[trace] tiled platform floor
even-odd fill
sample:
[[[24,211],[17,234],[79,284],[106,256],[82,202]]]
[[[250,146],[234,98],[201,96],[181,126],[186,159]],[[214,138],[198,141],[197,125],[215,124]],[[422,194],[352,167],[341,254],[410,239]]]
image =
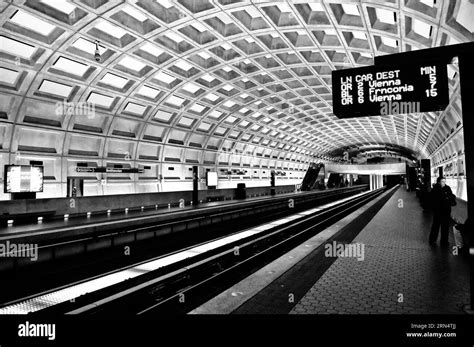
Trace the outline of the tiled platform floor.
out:
[[[359,262],[356,258],[338,258],[325,273],[293,308],[290,314],[461,314],[463,306],[469,302],[469,266],[467,257],[453,254],[453,238],[450,234],[450,246],[447,250],[439,247],[432,248],[428,244],[428,236],[430,229],[432,216],[430,212],[423,212],[414,192],[407,192],[402,186],[391,198],[354,240],[365,245],[365,259]]]

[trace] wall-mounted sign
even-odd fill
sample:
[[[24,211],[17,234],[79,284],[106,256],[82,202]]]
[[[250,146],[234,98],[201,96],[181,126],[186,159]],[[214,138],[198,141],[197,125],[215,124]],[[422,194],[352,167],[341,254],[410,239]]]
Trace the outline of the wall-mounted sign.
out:
[[[332,74],[333,114],[340,118],[361,117],[379,115],[404,114],[444,110],[449,102],[447,71],[446,65],[440,64],[414,64],[412,65],[388,66],[371,66],[359,68],[340,70],[334,70]]]
[[[212,186],[216,187],[218,184],[218,176],[217,172],[209,171],[206,174],[206,185],[208,186]]]
[[[117,168],[95,167],[76,167],[76,172],[87,173],[143,173],[145,169],[133,168]]]
[[[76,172],[85,173],[92,173],[96,172],[95,169],[97,168],[93,167],[76,167]]]

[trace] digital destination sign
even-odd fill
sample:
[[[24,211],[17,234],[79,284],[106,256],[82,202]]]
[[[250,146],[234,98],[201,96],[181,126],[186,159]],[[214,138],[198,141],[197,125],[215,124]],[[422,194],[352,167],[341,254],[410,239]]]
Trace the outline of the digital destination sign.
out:
[[[346,118],[396,114],[403,114],[424,112],[444,110],[449,102],[447,71],[446,65],[438,64],[415,64],[413,65],[387,66],[372,66],[341,70],[334,70],[332,74],[333,114],[340,118]]]

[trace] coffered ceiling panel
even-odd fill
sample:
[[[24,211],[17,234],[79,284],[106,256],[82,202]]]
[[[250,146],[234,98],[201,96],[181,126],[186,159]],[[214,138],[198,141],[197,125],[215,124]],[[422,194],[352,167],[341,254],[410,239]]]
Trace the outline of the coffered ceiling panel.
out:
[[[122,157],[121,148],[137,160],[140,152],[135,148],[145,148],[141,158],[159,159],[158,145],[166,148],[163,153],[176,153],[165,147],[192,148],[186,157],[190,160],[215,160],[220,156],[198,155],[195,151],[235,150],[239,153],[307,162],[314,159],[338,160],[346,148],[379,145],[392,145],[420,156],[428,156],[436,151],[450,133],[462,126],[457,95],[459,91],[456,63],[449,66],[451,102],[446,111],[439,113],[348,119],[340,120],[332,114],[331,71],[340,69],[371,65],[375,56],[473,41],[474,3],[468,0],[306,1],[156,0],[10,0],[0,6],[0,94],[2,102],[0,116],[3,132],[1,151],[31,151],[66,156],[82,153],[102,157]],[[100,62],[95,57],[96,42],[101,56]],[[81,150],[80,139],[91,142]],[[104,148],[100,138],[108,137]]]

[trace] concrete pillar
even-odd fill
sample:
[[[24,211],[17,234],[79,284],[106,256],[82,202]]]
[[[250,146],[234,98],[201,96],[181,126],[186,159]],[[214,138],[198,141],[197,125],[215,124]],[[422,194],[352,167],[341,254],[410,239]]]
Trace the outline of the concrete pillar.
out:
[[[378,174],[372,174],[374,175],[370,175],[370,180],[369,178],[370,184],[370,190],[373,190],[381,188],[383,185],[383,176]]]
[[[198,203],[198,194],[199,186],[198,188],[199,182],[199,177],[198,166],[194,166],[192,167],[193,173],[193,185],[192,200],[194,205],[197,205]]]

